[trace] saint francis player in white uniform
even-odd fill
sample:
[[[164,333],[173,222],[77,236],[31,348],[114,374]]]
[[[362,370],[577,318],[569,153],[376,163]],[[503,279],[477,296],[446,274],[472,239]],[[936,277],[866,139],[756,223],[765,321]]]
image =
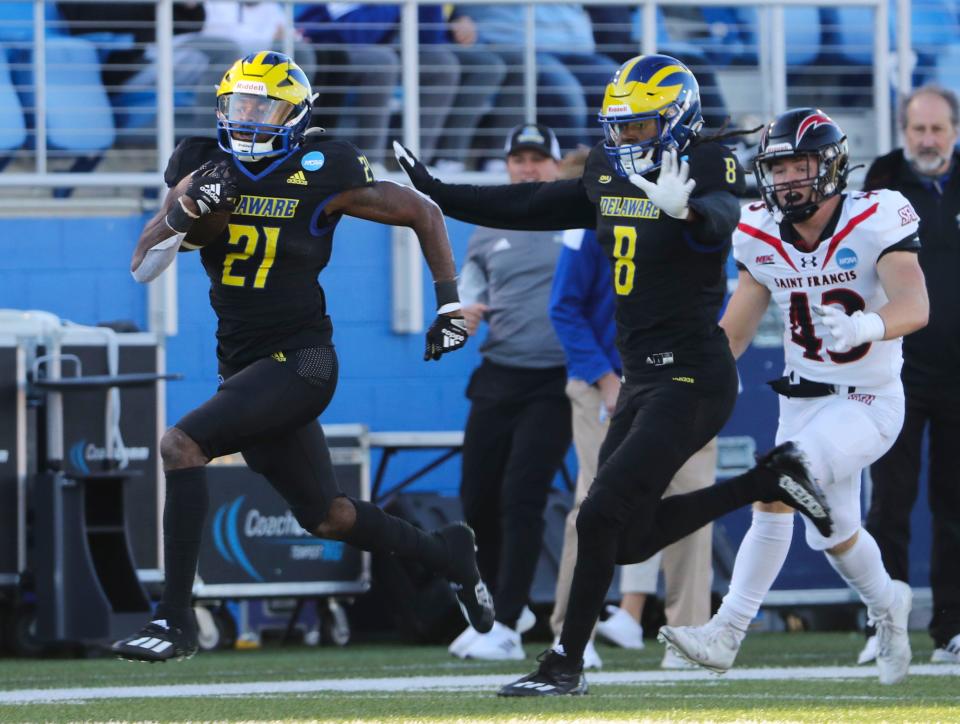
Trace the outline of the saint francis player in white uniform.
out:
[[[890,579],[875,541],[861,525],[860,478],[862,469],[883,455],[896,439],[904,417],[904,397],[900,379],[902,337],[926,325],[928,305],[924,279],[917,260],[918,218],[908,201],[897,191],[843,193],[848,171],[847,143],[842,130],[820,110],[805,108],[786,112],[765,128],[754,168],[763,201],[744,208],[732,243],[740,271],[737,288],[720,323],[725,330],[736,358],[746,350],[772,297],[784,316],[785,377],[770,384],[780,395],[780,415],[776,441],[793,440],[805,454],[831,508],[834,525],[832,536],[824,538],[811,524],[805,527],[809,547],[824,551],[832,567],[861,596],[878,628],[881,652],[877,659],[881,683],[896,683],[906,676],[911,654],[906,628],[912,594],[907,584]],[[794,510],[782,503],[757,503],[751,526],[739,548],[728,594],[714,619],[700,627],[662,627],[659,639],[690,661],[721,674],[731,667],[749,625],[785,561],[793,534]]]

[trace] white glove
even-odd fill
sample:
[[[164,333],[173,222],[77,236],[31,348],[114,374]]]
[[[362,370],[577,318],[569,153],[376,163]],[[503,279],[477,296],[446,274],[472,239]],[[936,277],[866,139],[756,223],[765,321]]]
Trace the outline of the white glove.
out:
[[[639,174],[630,174],[629,181],[646,193],[648,198],[666,214],[674,218],[685,220],[689,213],[688,200],[696,184],[695,180],[689,178],[689,165],[685,160],[678,165],[676,150],[672,149],[663,153],[659,176],[655,184]]]
[[[882,318],[877,314],[873,312],[865,314],[861,311],[857,311],[848,316],[842,309],[834,305],[829,305],[822,307],[814,305],[813,310],[820,317],[834,339],[833,344],[829,345],[827,350],[838,353],[842,353],[868,342],[880,340],[885,336],[885,326]]]

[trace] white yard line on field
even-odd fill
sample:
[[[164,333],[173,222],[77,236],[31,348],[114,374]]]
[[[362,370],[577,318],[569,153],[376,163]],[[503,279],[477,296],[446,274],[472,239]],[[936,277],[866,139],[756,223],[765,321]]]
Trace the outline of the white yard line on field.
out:
[[[213,696],[235,697],[256,695],[297,694],[326,691],[341,692],[391,692],[493,690],[512,679],[507,675],[473,675],[469,676],[426,676],[350,679],[338,679],[146,686],[34,689],[0,691],[0,705],[16,705],[28,703],[73,702],[108,699],[208,697]],[[590,673],[587,678],[591,684],[632,684],[682,682],[688,681],[767,680],[873,679],[877,675],[874,667],[835,667],[790,667],[734,669],[721,678],[704,671],[637,671]],[[910,676],[960,676],[960,665],[911,665]]]

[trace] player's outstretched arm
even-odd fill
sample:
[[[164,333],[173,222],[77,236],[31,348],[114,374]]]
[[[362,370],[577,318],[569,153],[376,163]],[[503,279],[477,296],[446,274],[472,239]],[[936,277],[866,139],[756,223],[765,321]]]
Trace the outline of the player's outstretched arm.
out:
[[[328,216],[343,214],[381,223],[412,228],[416,234],[433,278],[437,299],[437,317],[426,333],[425,360],[439,360],[443,354],[460,349],[467,341],[467,334],[457,290],[454,261],[442,213],[434,202],[412,189],[390,181],[380,181],[372,185],[352,189],[342,192],[329,201],[324,211]]]
[[[394,142],[394,149],[398,162],[418,190],[432,198],[446,215],[464,221],[493,228],[525,230],[563,230],[581,228],[596,228],[596,211],[586,194],[581,178],[549,182],[524,183],[483,186],[460,184],[447,184],[432,176],[426,166],[401,144]]]
[[[755,335],[764,313],[769,305],[770,291],[758,282],[746,270],[739,270],[738,285],[727,306],[719,325],[726,332],[733,356],[738,359],[745,351]]]

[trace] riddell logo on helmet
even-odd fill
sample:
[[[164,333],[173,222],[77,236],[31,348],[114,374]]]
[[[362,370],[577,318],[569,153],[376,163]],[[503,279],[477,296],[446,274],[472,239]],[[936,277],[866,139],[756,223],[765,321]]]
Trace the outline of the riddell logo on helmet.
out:
[[[267,95],[267,87],[265,83],[256,81],[239,80],[234,85],[234,92],[241,92],[262,95]]]
[[[613,115],[628,114],[632,113],[630,106],[626,104],[612,104],[607,107],[607,115]]]

